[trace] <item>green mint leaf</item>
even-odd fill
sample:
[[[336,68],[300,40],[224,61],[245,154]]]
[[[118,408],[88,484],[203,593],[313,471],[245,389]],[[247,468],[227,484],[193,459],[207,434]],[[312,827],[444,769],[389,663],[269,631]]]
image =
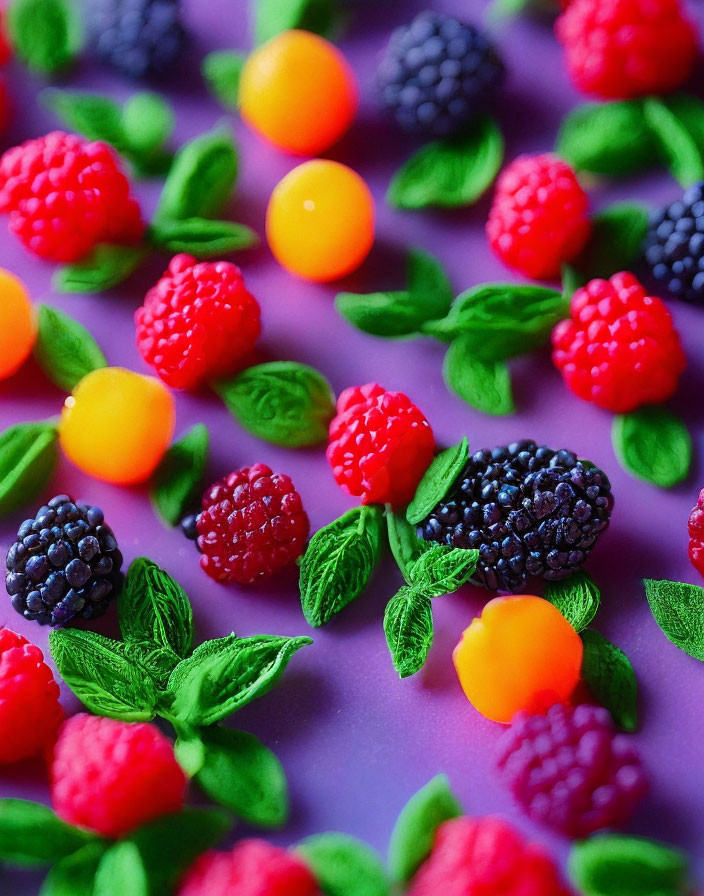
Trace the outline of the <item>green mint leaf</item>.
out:
[[[510,371],[505,361],[485,361],[473,354],[471,337],[459,336],[450,345],[446,353],[443,365],[443,376],[448,387],[472,407],[484,413],[494,415],[507,415],[515,412],[512,388]]]
[[[568,864],[569,878],[578,890],[586,896],[679,896],[686,891],[688,861],[683,853],[656,841],[613,834],[599,834],[587,840],[578,842],[572,847]]]
[[[195,775],[198,784],[211,799],[229,809],[249,824],[267,828],[280,828],[287,822],[289,812],[287,783],[284,769],[275,754],[251,734],[215,726],[199,730],[197,734],[200,759]],[[196,752],[192,747],[192,742],[179,739],[176,745],[176,753],[179,763],[185,751],[186,763]]]
[[[440,824],[463,814],[462,808],[450,788],[446,775],[438,775],[414,795],[403,808],[397,820],[392,833],[389,847],[388,864],[393,880],[405,884],[415,873],[426,858],[430,855],[437,830]]]
[[[49,640],[52,657],[60,674],[74,693],[91,712],[125,721],[149,721],[155,716],[156,694],[154,682],[127,654],[124,644],[104,637],[94,632],[74,629],[52,630]]]
[[[311,870],[322,892],[327,896],[390,896],[390,886],[383,864],[377,855],[369,846],[353,837],[340,833],[330,832],[306,838],[295,849],[301,855],[305,863]]]
[[[557,290],[536,286],[517,286],[513,284],[489,283],[469,289],[458,297],[445,318],[425,325],[422,332],[444,341],[451,342],[459,336],[464,336],[467,349],[472,355],[488,361],[504,360],[528,353],[548,343],[553,327],[562,319],[569,316],[569,304]]]
[[[398,567],[408,584],[411,584],[410,574],[409,570],[415,561],[424,553],[433,549],[433,544],[418,537],[415,528],[407,520],[405,515],[388,510],[386,515],[387,525],[387,531],[390,548]]]
[[[36,359],[50,380],[61,389],[70,392],[84,376],[96,369],[107,366],[105,356],[87,329],[64,312],[46,305],[39,305],[38,334],[34,350]]]
[[[694,658],[704,661],[704,589],[698,586],[665,580],[658,581],[644,579],[647,599],[656,622],[670,641]]]
[[[133,646],[138,649],[134,654],[160,685],[165,686],[171,672],[180,661],[190,654],[193,638],[193,613],[189,599],[178,583],[152,561],[146,558],[138,558],[133,561],[129,568],[123,589],[118,599],[118,611],[121,631],[128,647]]]
[[[689,133],[700,150],[704,152],[704,101],[698,97],[689,94],[679,93],[660,98],[661,101]]]
[[[409,677],[419,671],[423,666],[433,641],[433,629],[432,606],[429,598],[410,587],[403,586],[386,606],[383,623],[388,647],[396,670],[401,678]]]
[[[435,544],[409,564],[407,574],[414,589],[430,599],[455,592],[470,579],[476,568],[479,555],[478,551],[450,547],[445,545]]]
[[[56,425],[47,422],[17,424],[6,429],[0,435],[0,515],[5,515],[13,512],[36,497],[47,485],[55,469],[58,459],[58,435]]]
[[[202,75],[210,91],[223,107],[229,110],[236,110],[238,106],[238,100],[239,86],[242,70],[247,59],[247,53],[226,50],[210,52],[204,59],[202,65]]]
[[[634,732],[638,726],[637,695],[637,684],[633,668],[627,656],[617,647],[596,631],[586,630],[581,633],[584,649],[582,669],[582,677],[595,699],[611,713],[614,723],[625,731]]]
[[[563,264],[561,273],[562,279],[562,294],[567,304],[576,290],[587,283],[588,279],[582,274],[572,265],[568,264]]]
[[[380,508],[373,506],[362,506],[351,510],[316,532],[311,539],[300,565],[300,584],[301,604],[305,618],[311,626],[318,627],[324,625],[366,589],[377,563],[383,546],[383,520]]]
[[[654,167],[658,162],[658,155],[646,117],[641,99],[604,103],[588,103],[574,108],[563,120],[556,143],[556,152],[577,170],[612,176],[623,176]]]
[[[83,32],[81,16],[74,0],[12,0],[7,11],[7,25],[12,44],[20,59],[33,71],[45,76],[66,68],[75,60],[83,45]]]
[[[335,0],[256,0],[254,24],[255,39],[257,43],[264,43],[281,32],[291,29],[300,29],[324,35],[328,35],[332,29],[335,10]]]
[[[150,156],[163,148],[173,133],[175,122],[173,109],[161,95],[153,92],[137,92],[126,101],[121,114],[121,126],[130,156]]]
[[[40,93],[40,101],[43,106],[53,112],[61,122],[71,130],[81,134],[91,141],[101,140],[110,144],[120,153],[126,148],[126,141],[122,123],[122,110],[121,105],[108,97],[99,94],[71,91],[54,88],[47,88]]]
[[[94,883],[97,870],[103,855],[109,844],[105,841],[95,841],[84,846],[54,864],[43,882],[39,896],[94,896]]]
[[[127,840],[111,846],[103,856],[97,869],[94,886],[93,896],[145,896],[149,896],[149,888],[146,871],[143,864],[139,850],[135,844]]]
[[[215,723],[271,690],[281,677],[290,659],[301,647],[311,644],[312,640],[306,637],[289,638],[269,635],[260,635],[241,639],[232,635],[199,646],[190,657],[178,664],[169,680],[170,714],[182,723],[196,727]]]
[[[110,289],[126,280],[137,268],[147,255],[146,250],[140,246],[124,246],[108,244],[103,244],[96,247],[91,254],[81,261],[58,268],[52,280],[53,287],[57,292],[78,294],[89,293],[99,293]]]
[[[262,440],[287,447],[300,447],[322,443],[327,439],[329,423],[334,413],[334,397],[329,383],[319,372],[310,366],[290,361],[277,361],[252,366],[231,379],[217,381],[214,386],[230,412],[246,430]]]
[[[507,21],[520,15],[533,6],[535,0],[491,0],[486,10],[486,21],[488,25],[493,26],[501,25]]]
[[[416,303],[422,302],[425,312],[424,320],[442,318],[449,312],[454,296],[452,285],[442,264],[438,258],[429,253],[417,248],[409,249],[406,265],[406,280],[409,292]]]
[[[617,458],[626,471],[635,477],[664,488],[669,488],[683,481],[688,475],[692,461],[692,440],[684,421],[665,408],[658,406],[647,406],[625,415],[617,416],[614,420],[612,428],[612,441]]]
[[[599,608],[601,600],[600,590],[585,572],[578,571],[565,580],[547,582],[544,597],[556,607],[577,632],[581,632],[592,622]]]
[[[158,219],[150,226],[149,233],[150,241],[159,248],[174,253],[187,253],[202,259],[214,257],[252,247],[258,244],[259,238],[255,231],[243,224],[197,217],[176,220]]]
[[[7,798],[0,800],[0,860],[4,864],[23,867],[50,865],[68,856],[97,839],[95,835],[78,829],[61,821],[52,810],[41,804],[24,800]]]
[[[618,272],[631,269],[641,255],[643,242],[648,228],[649,212],[648,207],[640,203],[630,202],[619,202],[608,207],[592,217],[592,233],[585,249],[571,265],[577,272],[582,284],[596,278],[606,279]]]
[[[172,526],[176,526],[188,512],[197,497],[204,475],[209,451],[209,435],[207,427],[203,424],[195,424],[182,438],[170,446],[155,473],[152,484],[151,493],[152,504],[164,520]]]
[[[687,127],[665,103],[656,97],[650,97],[643,100],[644,115],[657,145],[673,177],[684,187],[704,179],[704,159],[695,139]]]
[[[494,120],[487,116],[478,121],[476,127],[468,135],[449,140],[431,142],[423,147],[409,159],[393,177],[387,195],[388,202],[397,209],[419,209],[431,206],[452,208],[470,205],[478,200],[493,182],[501,166],[504,150],[503,137]]]
[[[237,178],[238,166],[237,153],[233,137],[227,130],[219,128],[193,139],[178,151],[164,186],[155,216],[156,221],[183,220],[196,217],[212,217],[218,214],[230,198]]]
[[[413,525],[421,522],[447,493],[463,470],[467,462],[469,455],[468,441],[465,436],[460,443],[445,450],[435,457],[419,484],[414,497],[407,509],[406,517],[409,523]]]

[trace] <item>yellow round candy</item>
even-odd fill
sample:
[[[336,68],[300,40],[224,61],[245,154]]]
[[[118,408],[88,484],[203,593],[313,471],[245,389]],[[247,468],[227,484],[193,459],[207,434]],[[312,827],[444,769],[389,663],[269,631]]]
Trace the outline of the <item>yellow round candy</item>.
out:
[[[33,307],[25,286],[17,277],[6,269],[0,268],[0,380],[10,377],[18,370],[31,353],[36,339],[37,329],[36,318]]]

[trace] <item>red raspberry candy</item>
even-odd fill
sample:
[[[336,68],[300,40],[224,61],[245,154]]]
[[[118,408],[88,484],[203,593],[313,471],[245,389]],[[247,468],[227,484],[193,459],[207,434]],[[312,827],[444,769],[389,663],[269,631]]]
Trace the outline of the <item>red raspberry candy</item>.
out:
[[[197,519],[198,545],[202,553],[200,563],[203,570],[212,578],[219,582],[232,581],[245,585],[270,577],[294,561],[303,553],[309,530],[309,522],[300,497],[289,477],[284,474],[275,474],[264,463],[233,472],[207,490],[202,499],[202,510]]]
[[[704,575],[704,490],[703,488],[698,497],[697,505],[691,511],[688,522],[688,531],[690,538],[688,546],[689,557],[692,564],[703,577]]]
[[[264,841],[251,839],[239,842],[230,852],[207,852],[199,858],[187,873],[176,896],[251,896],[318,896],[320,891],[313,875],[299,858],[284,850],[273,846]]]
[[[45,663],[42,651],[20,635],[6,628],[0,628],[0,763],[10,763],[39,754],[53,738],[63,718],[63,712],[59,702],[59,688],[53,677],[51,670]]]
[[[155,725],[147,723],[128,723],[81,713],[68,719],[60,729],[51,764],[51,795],[54,810],[65,822],[89,829],[107,837],[121,837],[139,826],[164,814],[180,811],[183,806],[186,778],[175,758],[172,744]]]
[[[348,494],[362,497],[362,504],[389,503],[396,507],[405,506],[412,498],[421,479],[433,458],[435,443],[433,432],[426,418],[404,393],[386,391],[375,382],[359,387],[350,387],[341,394],[337,403],[337,415],[330,424],[327,457],[338,485]]]
[[[10,228],[28,249],[43,258],[57,262],[73,262],[79,260],[100,243],[137,243],[142,236],[143,228],[139,206],[131,196],[129,183],[119,168],[113,150],[102,142],[89,142],[80,137],[60,132],[54,132],[42,137],[28,141],[5,152],[0,159],[0,212],[10,213]]]
[[[571,318],[559,323],[553,331],[553,359],[569,388],[579,397],[615,413],[629,412],[642,405],[662,402],[673,394],[687,362],[669,311],[660,298],[649,296],[633,274],[623,272],[614,275],[608,280],[595,279],[576,291],[571,301]]]
[[[406,896],[569,896],[569,890],[562,885],[552,861],[538,845],[526,842],[510,825],[495,817],[479,818],[461,817],[444,822],[437,830],[432,853],[413,878]]]
[[[588,198],[569,165],[551,153],[534,156],[524,155],[519,157],[505,169],[498,181],[486,228],[491,247],[505,264],[534,279],[551,279],[559,276],[562,264],[571,260],[580,252],[589,238],[591,227],[588,215]]]
[[[260,309],[256,300],[246,289],[240,269],[233,264],[223,261],[198,263],[191,255],[181,254],[173,258],[165,275],[147,294],[143,305],[135,314],[138,347],[145,361],[154,367],[163,381],[172,388],[187,389],[195,387],[205,380],[232,373],[241,366],[244,358],[251,352],[260,333]]]
[[[573,0],[556,22],[556,33],[565,50],[568,71],[576,87],[585,92],[606,99],[617,99],[670,91],[679,86],[691,73],[698,53],[698,41],[695,27],[685,16],[677,0]]]

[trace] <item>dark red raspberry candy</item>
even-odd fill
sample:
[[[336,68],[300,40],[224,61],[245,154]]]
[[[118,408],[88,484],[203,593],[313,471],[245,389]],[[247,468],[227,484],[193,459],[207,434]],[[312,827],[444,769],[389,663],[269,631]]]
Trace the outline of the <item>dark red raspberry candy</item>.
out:
[[[585,245],[590,235],[591,226],[588,214],[588,198],[569,165],[551,153],[534,156],[525,155],[518,158],[505,169],[498,181],[486,228],[491,247],[504,263],[529,277],[536,279],[558,278],[563,264],[573,259]]]
[[[569,388],[579,397],[615,413],[626,413],[643,405],[661,403],[673,394],[686,364],[686,360],[669,311],[661,299],[648,295],[633,273],[624,272],[613,275],[609,280],[595,279],[575,292],[571,302],[571,318],[559,323],[553,333],[553,359]]]
[[[691,511],[688,522],[688,532],[690,537],[688,547],[689,558],[692,564],[703,577],[704,575],[704,489],[702,489],[697,500],[697,504]]]
[[[89,142],[81,137],[61,132],[53,132],[43,137],[30,140],[5,152],[0,159],[0,212],[10,214],[10,228],[28,249],[42,258],[57,262],[73,262],[79,260],[100,243],[130,244],[139,242],[144,228],[138,203],[131,197],[129,181],[120,170],[112,149],[103,142]]]
[[[227,261],[198,262],[191,255],[181,254],[173,258],[166,273],[147,294],[143,305],[135,314],[138,347],[145,361],[154,367],[162,380],[172,388],[187,389],[195,387],[207,379],[226,375],[237,370],[252,350],[260,334],[260,308],[253,296],[247,291],[240,269]]]
[[[698,52],[698,40],[695,25],[685,16],[678,0],[572,0],[556,23],[556,34],[565,51],[567,68],[575,86],[586,93],[606,99],[618,99],[670,91],[678,87],[691,74]]]
[[[270,577],[294,561],[303,553],[309,530],[309,522],[298,493],[288,475],[275,473],[263,463],[231,473],[206,491],[202,501],[202,510],[197,519],[198,546],[202,553],[200,564],[203,570],[216,581],[231,581],[246,585]]]
[[[433,458],[435,443],[433,432],[426,418],[404,393],[386,391],[375,382],[359,387],[350,387],[341,394],[337,403],[337,415],[330,424],[327,456],[337,483],[350,495],[362,498],[362,504],[389,503],[399,508],[410,502],[421,479]]]

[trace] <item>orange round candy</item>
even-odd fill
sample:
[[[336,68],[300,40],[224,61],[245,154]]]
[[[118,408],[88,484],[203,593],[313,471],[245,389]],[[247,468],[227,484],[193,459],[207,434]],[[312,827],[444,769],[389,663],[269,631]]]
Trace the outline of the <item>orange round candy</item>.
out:
[[[353,271],[364,261],[374,242],[374,202],[370,191],[363,179],[349,167],[337,162],[326,160],[312,160],[295,168],[281,180],[272,193],[267,210],[266,229],[269,245],[275,257],[283,267],[304,279],[323,282],[339,279]]]
[[[241,115],[247,124],[278,148],[295,154],[316,155],[331,147],[350,127],[358,108],[358,90],[354,74],[340,51],[327,40],[306,31],[288,30],[276,36],[250,54],[243,68],[239,86],[239,102]]]
[[[0,380],[6,379],[14,374],[29,356],[35,343],[37,330],[35,313],[27,291],[21,281],[6,269],[0,268]]]
[[[61,446],[67,457],[82,471],[94,477],[111,483],[124,485],[142,482],[149,478],[158,465],[171,441],[175,425],[175,410],[173,396],[160,381],[119,367],[110,367],[93,371],[81,380],[65,402],[59,430]]]
[[[583,647],[580,637],[555,606],[540,597],[524,595],[497,598],[489,602],[481,615],[464,632],[453,653],[453,661],[462,687],[468,699],[481,714],[495,722],[509,723],[520,710],[537,713],[545,710],[555,703],[569,699],[579,681],[582,663]]]

